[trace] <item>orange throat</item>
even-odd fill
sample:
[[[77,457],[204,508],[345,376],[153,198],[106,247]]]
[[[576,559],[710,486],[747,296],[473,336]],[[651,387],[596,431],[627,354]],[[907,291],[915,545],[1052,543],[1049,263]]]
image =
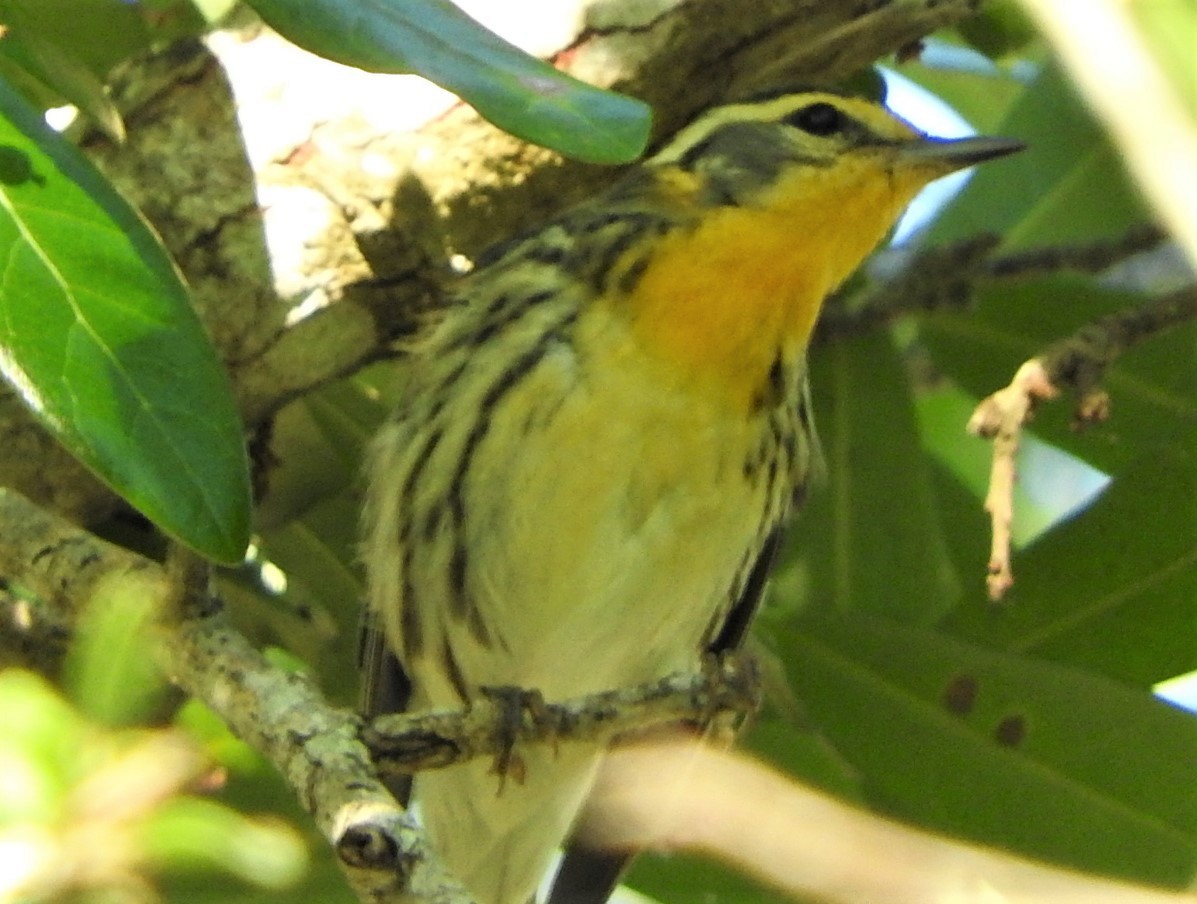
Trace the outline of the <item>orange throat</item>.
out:
[[[674,232],[662,239],[642,277],[624,301],[634,337],[684,383],[692,383],[703,392],[722,394],[735,404],[751,405],[777,356],[791,362],[803,354],[826,296],[837,288],[883,238],[920,185],[861,168],[838,166],[825,171],[805,172],[781,180],[751,206],[718,208],[707,214],[695,230]]]

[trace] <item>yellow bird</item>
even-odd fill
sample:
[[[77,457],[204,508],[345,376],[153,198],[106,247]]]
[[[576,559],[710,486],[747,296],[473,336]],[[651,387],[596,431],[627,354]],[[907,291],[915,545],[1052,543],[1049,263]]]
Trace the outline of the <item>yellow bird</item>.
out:
[[[819,89],[771,93],[709,110],[602,194],[494,251],[460,282],[442,319],[413,358],[404,398],[373,444],[363,534],[370,609],[386,641],[366,645],[364,710],[463,708],[490,685],[538,690],[550,702],[700,669],[703,655],[737,647],[757,604],[778,534],[805,488],[815,443],[806,396],[805,352],[822,303],[881,241],[918,190],[944,174],[1018,150],[1018,142],[992,138],[941,140],[923,135],[876,103]],[[416,776],[413,795],[434,849],[479,904],[527,904],[584,802],[602,752],[590,745],[521,750],[526,774],[500,788],[489,762],[476,761]],[[388,673],[388,655],[396,657],[410,686]]]

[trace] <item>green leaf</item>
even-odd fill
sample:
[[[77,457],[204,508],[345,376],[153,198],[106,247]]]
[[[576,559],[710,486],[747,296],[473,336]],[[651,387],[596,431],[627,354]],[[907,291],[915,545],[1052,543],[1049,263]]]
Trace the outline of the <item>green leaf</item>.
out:
[[[1025,49],[1036,37],[1037,33],[1034,24],[1019,4],[1011,0],[996,0],[987,4],[977,15],[967,18],[957,26],[958,31],[972,46],[991,58],[998,59]]]
[[[102,580],[81,610],[64,666],[64,678],[73,702],[86,716],[110,726],[134,725],[148,720],[165,699],[167,684],[155,659],[143,653],[152,642],[151,631],[158,614],[155,603],[161,598],[161,587],[155,579],[143,573],[134,572]]]
[[[1084,514],[1054,529],[1015,558],[1016,583],[1004,607],[962,606],[943,624],[944,629],[985,647],[1035,655],[1077,665],[1145,689],[1166,678],[1197,668],[1194,628],[1197,619],[1197,428],[1179,429],[1170,442],[1145,449],[1139,457]]]
[[[31,100],[37,102],[47,89],[61,98],[56,102],[73,104],[91,118],[112,141],[121,142],[124,137],[124,125],[119,112],[105,91],[102,81],[81,61],[35,33],[10,31],[0,38],[0,71],[11,80],[14,74],[19,78],[33,80],[39,90]]]
[[[33,822],[52,823],[59,819],[70,789],[89,766],[79,752],[91,739],[84,721],[43,677],[17,668],[0,669],[0,723],[6,727],[0,735],[0,760],[4,765],[5,780],[0,786],[0,830],[8,830],[15,825]]]
[[[251,0],[250,5],[284,37],[321,56],[369,71],[419,74],[463,98],[494,124],[519,137],[584,161],[611,164],[631,161],[642,152],[647,141],[651,117],[648,106],[635,99],[590,86],[521,51],[472,20],[448,0]]]
[[[813,620],[791,638],[790,673],[805,706],[839,751],[855,765],[875,806],[923,826],[1092,872],[1178,887],[1188,884],[1197,865],[1197,788],[1191,780],[1192,763],[1197,759],[1197,719],[1140,691],[1056,665],[975,648],[930,631],[859,616]]]
[[[1001,233],[1005,251],[1047,244],[1087,240],[1117,234],[1131,224],[1149,219],[1136,190],[1127,177],[1118,154],[1056,67],[1048,67],[1020,98],[996,133],[1025,141],[1029,149],[1006,160],[978,168],[966,186],[929,230],[929,240],[936,242],[987,232]]]
[[[115,63],[149,47],[150,35],[139,5],[115,0],[0,0],[0,19],[14,31],[55,45],[74,58],[81,60],[98,76],[105,75]]]
[[[1190,0],[1158,0],[1152,3],[1138,3],[1129,5],[1126,10],[1136,21],[1153,52],[1154,58],[1169,77],[1173,86],[1187,104],[1190,114],[1197,116],[1197,60],[1193,52],[1193,40],[1197,33],[1197,6]]]
[[[918,59],[897,67],[896,71],[930,91],[948,104],[963,117],[979,132],[985,134],[1001,134],[1002,122],[1027,88],[1025,83],[992,64],[987,68],[950,64],[954,55],[965,52],[958,48],[944,47],[929,39],[927,49]]]
[[[905,367],[887,334],[879,333],[848,341],[841,341],[812,350],[809,375],[815,394],[815,423],[822,439],[827,473],[825,481],[815,480],[807,494],[807,502],[791,533],[790,548],[798,553],[791,572],[779,575],[776,595],[823,601],[837,609],[896,613],[915,622],[933,621],[956,601],[959,590],[938,522]]]
[[[776,891],[766,888],[729,868],[697,855],[677,855],[656,853],[649,851],[637,857],[625,881],[630,886],[652,901],[668,904],[691,904],[698,901],[704,904],[775,904],[779,900]]]
[[[54,134],[8,85],[0,82],[0,250],[6,264],[0,290],[0,370],[38,417],[77,457],[167,533],[217,561],[238,562],[248,541],[250,502],[247,460],[231,387],[170,259],[148,227],[95,169],[71,146]]]
[[[178,870],[221,869],[251,883],[268,888],[284,888],[292,886],[304,876],[308,858],[304,841],[297,831],[279,821],[254,820],[214,801],[190,797],[177,797],[167,802],[147,819],[137,838],[147,859],[156,867]]]

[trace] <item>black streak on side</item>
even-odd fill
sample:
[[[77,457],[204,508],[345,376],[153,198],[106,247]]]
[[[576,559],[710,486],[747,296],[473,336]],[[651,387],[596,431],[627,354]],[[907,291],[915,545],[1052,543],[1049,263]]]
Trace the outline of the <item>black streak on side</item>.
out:
[[[468,583],[469,566],[465,532],[467,514],[465,500],[465,484],[478,449],[490,430],[495,411],[505,396],[536,368],[553,345],[558,342],[576,318],[576,312],[571,312],[541,336],[535,344],[512,362],[489,388],[480,403],[475,422],[464,443],[448,491],[448,504],[453,523],[454,548],[451,555],[450,576],[451,597],[449,602],[452,614],[465,620],[478,642],[488,646],[492,641],[491,632],[470,598]]]

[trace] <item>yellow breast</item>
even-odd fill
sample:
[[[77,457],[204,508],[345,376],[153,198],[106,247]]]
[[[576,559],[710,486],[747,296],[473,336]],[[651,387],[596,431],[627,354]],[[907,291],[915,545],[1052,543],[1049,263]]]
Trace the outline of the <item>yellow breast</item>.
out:
[[[642,276],[627,297],[619,301],[641,346],[660,359],[683,381],[693,381],[706,392],[719,392],[735,405],[750,405],[778,354],[789,360],[803,354],[824,299],[850,274],[887,233],[924,180],[884,172],[872,160],[846,160],[826,170],[803,167],[777,181],[752,206],[712,208],[693,230],[680,230],[661,238]]]

